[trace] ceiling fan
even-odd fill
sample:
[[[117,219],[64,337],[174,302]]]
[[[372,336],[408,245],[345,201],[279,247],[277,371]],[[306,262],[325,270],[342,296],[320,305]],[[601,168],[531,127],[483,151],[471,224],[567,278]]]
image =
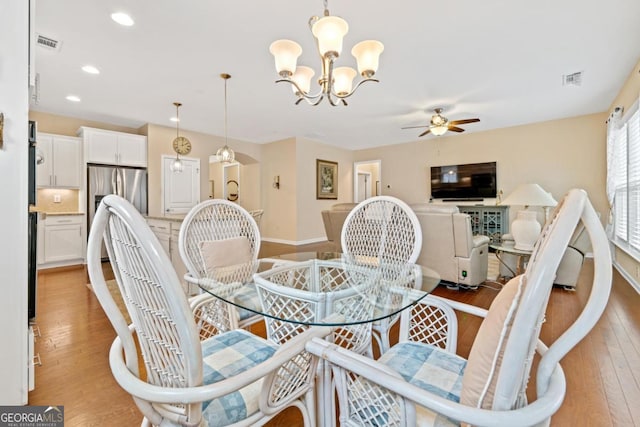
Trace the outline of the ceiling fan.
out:
[[[449,121],[448,119],[441,114],[443,110],[442,108],[434,108],[435,113],[432,117],[429,125],[417,126],[404,127],[401,129],[407,129],[428,127],[429,128],[418,136],[421,137],[430,133],[438,136],[442,135],[448,131],[451,131],[460,133],[466,131],[456,125],[458,125],[479,122],[479,118],[466,119]]]

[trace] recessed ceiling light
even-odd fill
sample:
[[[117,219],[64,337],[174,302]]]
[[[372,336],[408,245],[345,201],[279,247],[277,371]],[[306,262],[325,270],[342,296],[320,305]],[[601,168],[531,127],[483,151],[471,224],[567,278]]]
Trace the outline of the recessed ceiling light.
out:
[[[171,117],[170,120],[172,122],[179,122],[179,118],[177,117]]]
[[[113,13],[111,16],[112,20],[113,20],[119,24],[125,26],[130,26],[134,25],[134,21],[133,20],[128,14],[124,13]]]
[[[82,70],[90,74],[100,74],[100,71],[95,67],[91,65],[86,65],[82,67]]]
[[[65,98],[69,101],[74,102],[79,102],[82,100],[77,96],[73,95],[69,95]]]

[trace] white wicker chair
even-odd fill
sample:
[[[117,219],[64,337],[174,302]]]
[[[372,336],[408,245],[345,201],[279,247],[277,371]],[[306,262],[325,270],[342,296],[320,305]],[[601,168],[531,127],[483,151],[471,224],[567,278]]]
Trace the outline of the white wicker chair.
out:
[[[91,283],[102,306],[117,333],[109,355],[112,372],[116,380],[132,397],[145,418],[143,425],[169,426],[224,425],[242,426],[262,425],[286,407],[293,406],[301,410],[305,425],[315,425],[314,382],[317,359],[304,350],[304,343],[313,337],[325,337],[332,329],[324,326],[313,327],[280,346],[241,329],[222,333],[201,342],[192,312],[170,260],[142,217],[129,202],[118,196],[110,195],[103,199],[94,219],[88,242],[88,266]],[[106,286],[101,264],[101,243],[103,236],[118,286],[132,322],[129,326]],[[140,356],[136,348],[136,340],[140,348]]]
[[[223,302],[208,294],[199,295],[193,302],[198,305],[197,315],[202,336],[213,333],[218,329],[223,331],[244,328],[262,320],[262,316],[255,313],[260,311],[260,303],[251,276],[258,270],[259,264],[258,256],[261,240],[258,225],[249,212],[237,204],[223,199],[211,199],[200,203],[192,208],[183,221],[179,234],[179,251],[188,272],[184,277],[188,282],[195,283],[204,278],[209,278],[223,285],[229,285],[229,292],[236,292],[238,286],[242,284],[242,295],[235,298],[242,298],[242,306],[250,310],[241,309]],[[207,265],[207,258],[203,251],[204,245],[213,245],[210,252],[221,261],[209,263],[219,265]],[[239,248],[244,250],[244,257],[236,257]],[[230,246],[238,243],[240,246]]]
[[[373,266],[377,266],[380,270],[380,278],[396,285],[403,282],[406,287],[420,288],[422,275],[417,271],[407,276],[401,274],[406,271],[406,265],[415,263],[422,248],[422,234],[419,221],[413,210],[401,200],[388,196],[376,196],[359,203],[348,215],[343,226],[341,236],[341,244],[345,259],[350,262]],[[389,330],[398,318],[395,316],[373,323],[373,337],[378,342],[381,353],[389,349]]]
[[[458,425],[462,422],[477,426],[519,426],[548,425],[551,417],[561,406],[567,382],[559,362],[594,326],[606,306],[611,286],[611,260],[607,238],[600,222],[584,191],[572,189],[557,207],[536,245],[525,273],[511,280],[497,296],[488,311],[469,305],[432,297],[460,311],[484,317],[467,361],[453,353],[425,344],[412,342],[405,326],[412,321],[413,312],[402,313],[401,341],[376,362],[321,340],[313,339],[306,348],[332,364],[338,388],[341,426],[370,425],[407,426],[435,424],[440,425]],[[572,325],[548,347],[538,339],[557,268],[575,227],[582,220],[590,237],[594,254],[594,275],[591,293],[581,313]],[[536,372],[537,397],[528,404],[525,393],[531,370],[535,349],[541,356]]]
[[[374,299],[371,291],[375,285],[375,270],[351,265],[340,261],[311,260],[304,262],[288,263],[257,274],[254,277],[259,296],[263,307],[268,338],[277,343],[283,343],[306,330],[309,324],[318,323],[332,314],[339,314],[348,325],[337,327],[328,339],[337,345],[361,354],[371,355],[371,322],[366,322],[374,313]],[[321,365],[318,376],[323,385],[318,388],[320,425],[326,426],[333,425],[331,421],[335,412],[331,374],[331,370],[327,364]]]
[[[250,215],[253,217],[256,222],[258,226],[258,229],[260,229],[261,221],[261,219],[264,213],[264,210],[262,209],[255,209],[257,210],[253,210],[249,211]]]

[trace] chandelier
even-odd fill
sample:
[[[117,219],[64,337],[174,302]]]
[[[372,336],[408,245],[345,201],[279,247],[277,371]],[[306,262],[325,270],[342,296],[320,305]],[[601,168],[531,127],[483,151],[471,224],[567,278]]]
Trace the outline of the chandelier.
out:
[[[296,106],[304,99],[311,105],[317,105],[326,97],[332,106],[341,104],[348,105],[345,99],[350,96],[364,83],[370,81],[379,82],[373,77],[378,67],[379,57],[385,47],[381,42],[374,40],[368,40],[360,42],[353,47],[351,53],[356,59],[359,72],[362,78],[354,87],[353,80],[357,73],[352,67],[334,67],[334,62],[341,55],[343,38],[348,31],[348,23],[340,17],[330,15],[328,8],[327,0],[324,0],[324,17],[312,16],[309,21],[309,27],[315,39],[317,48],[321,61],[321,73],[318,83],[321,89],[315,94],[309,94],[311,80],[315,73],[313,69],[305,66],[296,66],[298,57],[302,54],[302,47],[296,42],[289,40],[277,40],[271,44],[269,50],[274,55],[276,70],[281,78],[275,82],[287,82],[292,85],[292,89],[297,97]]]
[[[224,98],[224,122],[225,144],[224,146],[217,150],[216,155],[219,160],[224,163],[228,163],[233,162],[235,158],[235,154],[233,150],[228,146],[227,125],[227,80],[232,76],[228,74],[224,73],[219,75],[225,81]]]

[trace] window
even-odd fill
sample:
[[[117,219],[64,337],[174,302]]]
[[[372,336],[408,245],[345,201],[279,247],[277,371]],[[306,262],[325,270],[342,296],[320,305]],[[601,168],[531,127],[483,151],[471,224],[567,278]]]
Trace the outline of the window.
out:
[[[620,120],[608,129],[608,156],[610,160],[608,174],[613,206],[613,224],[614,228],[611,238],[617,245],[626,250],[640,260],[640,112],[637,101],[632,109]]]

